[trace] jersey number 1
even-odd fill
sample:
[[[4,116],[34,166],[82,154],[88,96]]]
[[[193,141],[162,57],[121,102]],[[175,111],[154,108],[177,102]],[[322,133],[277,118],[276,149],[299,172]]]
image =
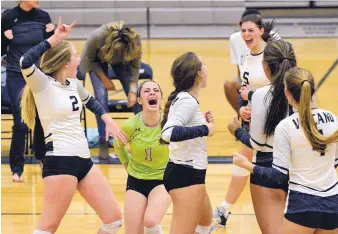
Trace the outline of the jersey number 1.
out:
[[[75,111],[79,110],[79,106],[76,104],[78,104],[78,100],[77,100],[76,96],[72,96],[68,97],[72,100],[72,105],[73,111]]]
[[[146,155],[145,160],[148,161],[152,161],[151,153],[152,149],[153,148],[148,148],[146,149],[145,150]]]

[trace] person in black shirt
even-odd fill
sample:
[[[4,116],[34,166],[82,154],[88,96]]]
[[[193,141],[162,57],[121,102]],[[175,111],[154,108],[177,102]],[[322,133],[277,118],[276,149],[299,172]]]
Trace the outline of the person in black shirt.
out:
[[[27,130],[27,126],[22,122],[20,106],[21,92],[27,83],[23,79],[19,64],[19,60],[22,55],[34,46],[38,44],[52,35],[54,30],[54,26],[48,13],[38,8],[38,1],[20,1],[17,6],[7,11],[2,15],[1,24],[1,55],[7,54],[7,81],[6,86],[12,107],[14,122],[12,140],[9,154],[11,170],[13,174],[13,181],[18,182],[23,182],[22,174],[25,160],[24,158],[25,138],[25,134]],[[36,158],[42,161],[45,154],[45,148],[43,132],[40,121],[37,115],[37,119],[34,131],[34,149]]]

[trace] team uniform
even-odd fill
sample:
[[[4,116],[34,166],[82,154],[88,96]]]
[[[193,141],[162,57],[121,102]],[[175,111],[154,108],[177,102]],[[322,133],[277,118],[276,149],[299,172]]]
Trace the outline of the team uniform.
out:
[[[196,184],[205,184],[205,179],[206,171],[208,163],[207,158],[207,143],[206,137],[209,133],[205,118],[199,109],[199,103],[192,95],[187,92],[180,92],[172,102],[169,112],[167,122],[163,128],[161,137],[164,141],[169,142],[169,162],[165,171],[164,178],[164,183],[167,191],[178,188],[186,187]]]
[[[285,218],[294,223],[311,228],[331,230],[338,228],[338,178],[335,168],[338,164],[338,143],[333,143],[323,147],[325,153],[315,152],[307,139],[300,124],[298,111],[280,122],[275,131],[273,159],[273,168],[254,167],[254,173],[266,180],[270,180],[282,185],[289,175],[289,189],[285,207]],[[338,128],[338,119],[333,113],[320,109],[313,109],[312,113],[318,129],[323,135],[328,136],[333,134]]]
[[[20,60],[20,64],[24,78],[31,90],[33,94],[37,109],[38,110],[45,136],[46,150],[46,157],[44,161],[43,172],[43,177],[61,174],[68,174],[77,177],[78,181],[81,181],[89,171],[93,165],[90,154],[87,141],[81,123],[82,102],[93,112],[100,116],[105,113],[103,109],[91,95],[87,92],[77,78],[66,79],[66,85],[63,85],[53,78],[45,74],[37,68],[34,62],[41,57],[43,53],[51,47],[48,41],[43,41],[38,45],[29,50]]]
[[[245,58],[247,53],[249,50],[245,42],[241,36],[241,30],[230,35],[229,41],[230,43],[230,58],[231,64],[238,65],[239,67],[240,73],[242,73],[242,66],[244,63]],[[272,35],[274,40],[279,40],[280,38],[279,34],[275,32],[271,32]]]
[[[274,135],[267,136],[264,132],[265,121],[267,117],[267,111],[271,102],[272,98],[271,90],[271,85],[270,85],[257,89],[252,96],[251,103],[251,121],[250,134],[246,133],[244,129],[238,128],[235,133],[236,138],[249,147],[254,149],[253,157],[252,162],[257,165],[264,167],[272,167],[273,155],[273,149]],[[288,181],[280,185],[264,180],[256,174],[251,174],[250,179],[250,183],[261,186],[271,188],[280,188],[287,192],[288,186]]]
[[[168,162],[168,155],[169,157],[168,147],[160,144],[159,141],[161,134],[161,126],[159,125],[155,127],[147,127],[142,120],[141,113],[138,114],[128,119],[120,128],[126,133],[131,149],[131,153],[130,157],[124,145],[120,147],[114,142],[115,151],[122,164],[128,163],[127,172],[128,170],[127,190],[133,190],[142,194],[147,198],[149,194],[156,186],[163,184],[163,179],[164,171]]]

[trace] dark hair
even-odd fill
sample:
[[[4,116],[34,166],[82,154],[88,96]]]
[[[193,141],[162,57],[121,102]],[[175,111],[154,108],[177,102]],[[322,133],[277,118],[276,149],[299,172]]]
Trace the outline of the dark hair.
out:
[[[171,106],[172,102],[177,96],[179,92],[186,91],[190,90],[194,85],[197,74],[201,69],[202,65],[201,61],[195,53],[191,52],[187,52],[176,59],[173,64],[171,68],[171,75],[173,79],[173,83],[175,88],[175,90],[169,95],[167,103],[166,101],[163,117],[161,124],[161,128],[163,128],[167,121],[170,106]],[[160,139],[160,144],[169,144],[161,139]]]
[[[273,20],[270,22],[263,22],[263,21],[260,15],[256,14],[249,14],[251,15],[247,15],[241,18],[240,25],[241,27],[244,22],[250,22],[248,21],[255,23],[258,27],[259,29],[264,28],[264,32],[262,36],[262,39],[266,42],[270,40],[273,36],[272,34],[271,36],[271,30],[273,29],[274,25],[274,20]]]
[[[161,95],[163,95],[163,94],[162,90],[160,86],[156,81],[152,80],[146,80],[142,82],[139,86],[137,90],[137,92],[136,96],[139,97],[140,97],[141,91],[143,87],[144,84],[147,83],[152,82],[157,84],[160,90]]]
[[[268,93],[265,98],[265,102],[268,98],[272,98],[267,111],[267,117],[264,128],[264,133],[268,136],[273,135],[276,127],[282,119],[283,120],[287,115],[288,111],[288,102],[284,94],[284,74],[291,68],[296,66],[296,59],[292,44],[281,40],[276,41],[268,43],[264,50],[263,61],[266,62],[270,70],[272,79],[271,83],[271,87]]]
[[[289,91],[293,98],[298,104],[299,112],[299,121],[305,135],[308,140],[312,146],[314,150],[323,153],[325,152],[325,145],[327,145],[334,142],[338,142],[338,129],[330,136],[323,136],[318,130],[312,114],[311,107],[311,100],[313,95],[315,91],[315,86],[314,79],[312,75],[308,70],[300,68],[293,68],[286,72],[284,77],[284,81],[288,91]]]
[[[254,14],[259,15],[260,15],[260,12],[258,10],[254,9],[248,9],[244,11],[241,17],[242,18],[248,15]]]

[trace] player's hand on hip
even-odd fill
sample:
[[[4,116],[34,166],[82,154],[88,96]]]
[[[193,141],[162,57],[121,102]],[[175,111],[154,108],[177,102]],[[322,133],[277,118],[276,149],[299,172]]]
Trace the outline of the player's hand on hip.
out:
[[[235,133],[236,129],[241,128],[241,125],[236,116],[235,118],[234,116],[233,120],[229,121],[228,125],[228,129],[231,134],[234,135],[235,135]]]
[[[13,34],[12,30],[6,30],[4,33],[5,37],[10,40],[14,39],[13,38]]]

